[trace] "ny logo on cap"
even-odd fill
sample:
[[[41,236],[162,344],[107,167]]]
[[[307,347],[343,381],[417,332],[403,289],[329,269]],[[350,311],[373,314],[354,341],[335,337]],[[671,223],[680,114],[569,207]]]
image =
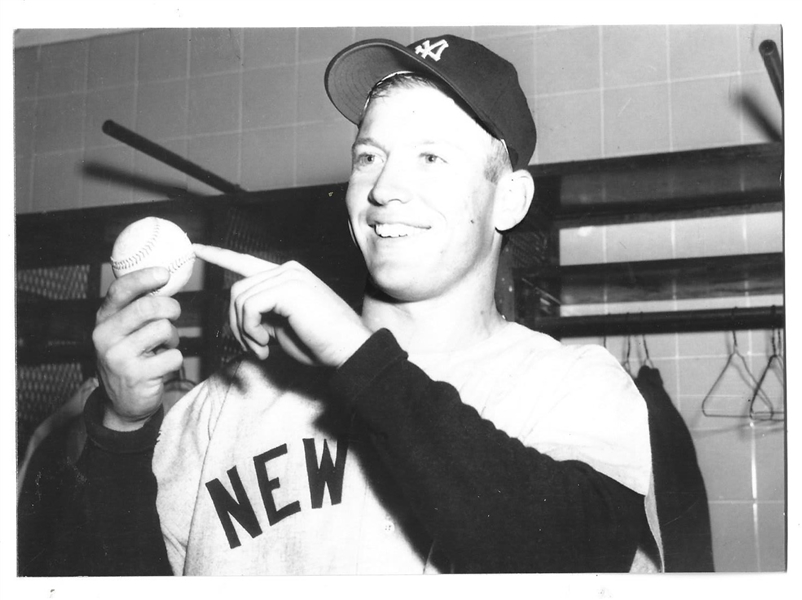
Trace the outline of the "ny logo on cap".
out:
[[[443,39],[433,44],[431,44],[430,40],[426,40],[415,48],[415,52],[425,59],[431,57],[436,61],[440,60],[442,53],[448,46],[447,41]]]

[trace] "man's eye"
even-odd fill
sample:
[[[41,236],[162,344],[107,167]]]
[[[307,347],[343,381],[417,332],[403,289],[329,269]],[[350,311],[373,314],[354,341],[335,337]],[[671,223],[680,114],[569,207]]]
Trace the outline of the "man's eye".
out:
[[[356,156],[355,160],[355,164],[360,165],[371,165],[377,162],[377,155],[370,153],[361,153]]]

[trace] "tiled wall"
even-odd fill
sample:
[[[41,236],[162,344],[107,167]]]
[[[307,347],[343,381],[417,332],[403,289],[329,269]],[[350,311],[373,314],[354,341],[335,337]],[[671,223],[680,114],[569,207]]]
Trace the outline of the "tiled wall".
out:
[[[15,50],[16,179],[16,210],[23,212],[127,203],[162,197],[165,192],[143,184],[150,182],[208,193],[212,190],[111,139],[99,129],[110,118],[250,190],[332,182],[348,177],[348,147],[354,130],[328,102],[321,82],[328,59],[349,42],[379,35],[407,43],[438,31],[430,28],[338,28],[324,29],[237,29],[147,30]],[[537,118],[540,138],[534,162],[550,162],[759,142],[766,138],[738,106],[739,95],[748,93],[778,126],[781,114],[756,47],[764,38],[779,40],[778,27],[763,26],[618,26],[558,28],[463,27],[451,30],[482,42],[514,62]],[[143,180],[139,188],[97,175],[103,172],[135,175]]]
[[[346,180],[348,172],[348,149],[355,129],[330,106],[321,82],[329,57],[352,41],[381,35],[405,43],[442,31],[415,27],[371,29],[342,27],[317,29],[149,30],[15,50],[16,207],[17,213],[146,201],[165,196],[161,184],[208,194],[216,192],[114,141],[99,130],[104,119],[115,120],[251,191]],[[765,142],[766,134],[744,113],[741,98],[747,94],[779,129],[781,113],[757,49],[763,39],[781,40],[778,26],[668,26],[629,27],[457,27],[448,31],[480,41],[514,62],[538,123],[539,141],[533,162],[544,163]],[[784,432],[782,426],[704,417],[700,406],[730,352],[731,333],[648,336],[649,353],[692,431],[710,496],[717,569],[724,571],[780,570],[784,568]],[[562,260],[570,264],[775,251],[782,250],[782,216],[769,214],[570,230],[561,239]],[[738,346],[755,376],[761,372],[770,353],[771,332],[739,332]],[[751,388],[733,371],[716,390],[716,401],[741,401]],[[638,310],[782,303],[782,297],[646,306]],[[773,402],[782,404],[782,387],[774,372],[769,377]],[[607,346],[623,359],[626,340],[607,339]],[[587,311],[626,311],[630,307],[605,305],[576,309]],[[634,340],[631,365],[637,368],[643,340]],[[114,175],[134,175],[136,186],[116,183]]]
[[[555,124],[554,138],[541,136],[540,160],[570,160],[765,142],[767,138],[738,106],[740,94],[747,94],[758,104],[776,128],[781,129],[781,110],[756,47],[764,38],[779,43],[779,28],[742,26],[604,28],[600,31],[600,78],[584,77],[595,85],[585,91],[577,80],[573,91],[547,99],[536,97],[536,106],[548,106]],[[691,431],[709,496],[716,568],[720,571],[776,571],[785,569],[785,433],[782,421],[751,421],[743,415],[773,352],[771,331],[741,331],[734,336],[728,332],[651,335],[644,338],[574,339],[570,343],[604,343],[624,363],[630,349],[629,369],[634,375],[646,359],[644,340],[652,363],[660,370],[667,391],[679,409]],[[560,254],[563,265],[746,254],[783,251],[783,215],[779,213],[756,214],[571,229],[561,231]],[[564,307],[563,314],[568,315],[783,305],[783,297],[746,295],[732,298],[593,305]],[[776,410],[784,410],[783,368],[773,359],[761,389]],[[716,384],[736,344],[738,354]],[[703,403],[707,414],[737,414],[741,417],[711,417],[702,412]],[[549,116],[535,110],[548,129]],[[566,136],[574,143],[560,143],[556,136]],[[767,408],[759,399],[755,408]]]

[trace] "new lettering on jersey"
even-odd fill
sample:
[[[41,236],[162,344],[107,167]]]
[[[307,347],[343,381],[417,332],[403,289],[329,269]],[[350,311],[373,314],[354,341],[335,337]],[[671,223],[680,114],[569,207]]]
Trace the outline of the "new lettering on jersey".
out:
[[[263,533],[250,498],[255,493],[248,494],[235,465],[227,471],[234,497],[219,479],[213,479],[205,484],[231,549],[239,547],[241,543],[232,519],[236,520],[253,539]],[[348,448],[348,437],[338,437],[336,455],[333,461],[327,440],[322,440],[322,454],[319,460],[314,438],[302,439],[311,504],[314,510],[324,506],[324,492],[328,488],[332,507],[342,502],[344,472]],[[288,444],[283,444],[252,458],[259,488],[259,492],[270,526],[274,526],[282,520],[301,511],[301,503],[296,500],[279,508],[272,493],[282,486],[278,477],[269,477],[267,463],[288,453]]]
[[[426,40],[421,44],[415,47],[415,52],[425,59],[430,57],[439,62],[443,52],[448,46],[447,40],[441,40],[433,44],[431,44],[430,40]]]

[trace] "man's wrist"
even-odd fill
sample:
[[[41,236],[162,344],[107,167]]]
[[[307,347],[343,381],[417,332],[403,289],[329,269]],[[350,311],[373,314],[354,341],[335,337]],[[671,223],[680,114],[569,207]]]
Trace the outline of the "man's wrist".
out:
[[[156,442],[164,413],[163,406],[158,406],[154,414],[139,421],[130,420],[119,422],[120,415],[108,410],[112,404],[102,386],[94,390],[87,400],[83,414],[83,418],[88,436],[95,445],[107,452],[121,454],[140,452],[152,450]]]
[[[115,410],[115,404],[111,399],[101,378],[98,378],[99,382],[98,397],[101,401],[99,404],[100,415],[99,424],[103,427],[113,431],[122,432],[129,432],[141,429],[158,410],[162,406],[160,401],[152,412],[146,415],[133,417],[122,415]]]
[[[355,328],[347,340],[342,340],[342,351],[340,356],[336,363],[336,368],[339,368],[353,356],[370,338],[374,333],[366,327]]]

